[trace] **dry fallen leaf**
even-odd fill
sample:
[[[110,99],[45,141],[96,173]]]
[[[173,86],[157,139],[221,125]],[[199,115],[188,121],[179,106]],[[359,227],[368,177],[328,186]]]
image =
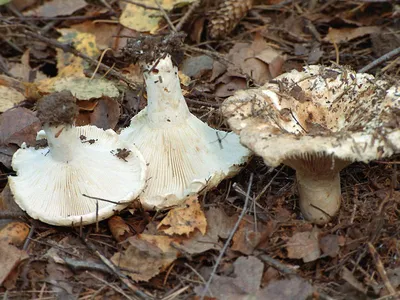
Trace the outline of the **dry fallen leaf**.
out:
[[[356,38],[364,36],[369,34],[376,33],[380,31],[380,28],[376,26],[364,26],[366,27],[348,28],[343,28],[337,29],[333,28],[329,28],[328,34],[325,36],[324,40],[328,42],[340,44],[339,43],[347,42]]]
[[[122,269],[123,273],[131,277],[135,281],[147,281],[161,272],[171,264],[178,257],[178,251],[170,246],[172,239],[167,236],[159,236],[143,234],[131,237],[126,240],[129,244],[125,250],[116,253],[112,256],[111,261]]]
[[[25,109],[27,108],[17,107],[19,108],[11,109],[3,113],[0,117],[0,144],[6,145],[11,144],[15,144],[19,146],[24,142],[30,145],[35,145],[36,141],[36,136],[37,132],[41,129],[41,123],[40,121],[31,110]]]
[[[99,100],[98,105],[94,109],[93,113],[90,114],[90,124],[94,125],[105,130],[108,129],[114,129],[117,124],[119,120],[120,114],[120,107],[119,102],[115,100],[107,97],[103,97],[103,98]]]
[[[122,25],[134,30],[141,32],[147,32],[154,33],[157,31],[159,22],[162,20],[163,16],[159,10],[154,0],[143,0],[139,2],[145,6],[157,8],[155,9],[150,9],[130,3],[127,4],[123,10],[119,20]],[[186,4],[196,1],[194,0],[158,0],[159,4],[165,11],[169,11],[175,6],[181,4]]]
[[[288,258],[297,259],[303,259],[304,262],[308,262],[313,261],[319,258],[321,254],[319,246],[319,231],[317,227],[315,227],[310,231],[302,232],[298,232],[294,234],[291,238],[289,238],[286,244],[286,248],[288,253]]]
[[[199,231],[194,232],[189,238],[179,239],[175,238],[174,243],[178,248],[190,254],[195,254],[202,253],[208,250],[213,249],[217,250],[221,249],[221,244],[219,240],[220,238],[227,239],[237,219],[237,216],[228,217],[222,209],[213,207],[208,210],[205,214],[207,222],[207,228],[205,236]]]
[[[119,216],[114,216],[109,219],[108,220],[108,225],[111,232],[111,233],[117,242],[121,242],[125,240],[129,237],[133,236],[133,233],[130,228],[128,224],[126,224],[124,220]]]
[[[249,257],[240,257],[233,263],[234,273],[232,277],[214,275],[209,291],[212,292],[212,296],[218,299],[241,300],[257,299],[270,300],[289,300],[293,299],[300,300],[305,300],[312,296],[314,289],[308,282],[296,276],[288,279],[272,281],[264,288],[260,289],[261,280],[263,275],[264,264],[256,257],[251,256]],[[195,287],[196,294],[201,295],[203,286]]]
[[[319,242],[320,247],[324,255],[327,255],[331,257],[334,257],[338,255],[340,248],[340,246],[344,244],[344,237],[331,234],[330,234],[321,238]]]
[[[71,14],[80,9],[84,8],[88,4],[83,0],[67,0],[69,1],[61,0],[53,0],[46,2],[42,5],[32,10],[30,10],[24,13],[25,16],[45,17],[49,17],[66,16]]]
[[[0,267],[1,265],[0,272],[0,287],[4,281],[18,264],[29,257],[26,252],[27,251],[20,250],[6,241],[0,241]]]
[[[206,233],[207,221],[199,203],[196,196],[190,196],[183,204],[169,211],[166,217],[162,220],[157,228],[169,235],[175,235],[173,234],[181,235],[185,234],[188,235],[196,229],[200,231],[203,236]]]
[[[242,220],[232,240],[231,250],[240,252],[246,255],[251,255],[256,247],[260,243],[261,239],[263,233],[266,228],[260,221],[257,225],[257,230],[255,230],[254,219],[250,216],[245,216]]]
[[[10,222],[4,227],[0,230],[0,241],[4,241],[10,244],[12,244],[18,247],[23,245],[29,233],[29,227],[26,223],[20,222]]]
[[[88,33],[94,35],[96,41],[97,47],[101,50],[108,48],[114,48],[114,44],[116,39],[118,39],[118,25],[114,24],[98,22],[89,21],[85,21],[85,22],[73,25],[70,28],[77,30],[79,32]]]
[[[13,107],[17,104],[25,99],[24,95],[23,95],[19,92],[13,88],[0,85],[0,112],[3,112]]]

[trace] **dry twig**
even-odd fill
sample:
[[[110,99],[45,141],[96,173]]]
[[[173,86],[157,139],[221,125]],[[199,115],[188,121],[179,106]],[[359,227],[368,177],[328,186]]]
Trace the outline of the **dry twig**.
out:
[[[211,274],[202,292],[201,296],[201,300],[203,300],[208,290],[219,265],[232,239],[235,233],[238,228],[241,221],[246,213],[250,196],[254,173],[251,173],[248,186],[245,202],[242,211],[229,236],[220,252],[220,253],[215,263]]]

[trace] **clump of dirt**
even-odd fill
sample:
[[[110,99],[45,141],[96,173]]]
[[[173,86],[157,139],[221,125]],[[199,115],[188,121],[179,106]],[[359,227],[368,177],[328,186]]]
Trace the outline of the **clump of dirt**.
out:
[[[174,63],[177,65],[183,60],[184,52],[182,48],[183,41],[186,36],[186,33],[172,33],[168,35],[145,36],[141,36],[137,38],[132,38],[128,40],[126,47],[122,49],[122,53],[125,60],[135,63],[140,62],[144,62],[147,64],[151,63],[155,61],[166,54],[170,54]]]
[[[62,91],[55,93],[51,94],[44,97],[38,102],[37,107],[37,116],[43,124],[48,124],[52,126],[55,126],[63,124],[73,124],[77,115],[79,111],[78,107],[76,104],[76,100],[73,96],[70,91]]]

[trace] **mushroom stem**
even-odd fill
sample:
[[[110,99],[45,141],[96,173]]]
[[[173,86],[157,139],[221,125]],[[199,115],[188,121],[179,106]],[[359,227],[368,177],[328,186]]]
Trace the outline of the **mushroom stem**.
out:
[[[298,172],[297,170],[296,175],[300,201],[300,208],[305,218],[317,224],[325,224],[338,212],[340,205],[341,192],[340,185],[340,176],[339,172],[334,172],[327,176],[322,176],[308,173]]]
[[[189,117],[189,110],[181,90],[177,67],[174,66],[170,56],[166,54],[166,57],[158,60],[150,65],[146,65],[144,76],[147,87],[148,104],[147,109],[147,116],[150,122],[156,125],[160,123],[181,122]]]
[[[45,131],[48,144],[50,150],[49,155],[51,155],[53,159],[62,162],[67,162],[72,160],[73,156],[73,151],[74,145],[71,145],[70,135],[68,134],[72,127],[71,125],[63,124],[64,125],[50,126],[46,123],[43,127],[44,131]]]

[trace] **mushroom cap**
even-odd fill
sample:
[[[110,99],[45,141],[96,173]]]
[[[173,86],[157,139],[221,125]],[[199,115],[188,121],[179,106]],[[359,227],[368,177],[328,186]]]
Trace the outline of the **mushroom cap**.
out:
[[[267,165],[273,166],[300,158],[310,161],[314,158],[332,157],[332,163],[335,159],[343,166],[354,161],[368,161],[390,156],[400,151],[400,88],[382,80],[377,80],[370,74],[359,74],[347,68],[325,67],[317,65],[307,66],[302,72],[295,70],[277,77],[271,82],[257,89],[240,91],[223,102],[222,111],[227,118],[230,126],[236,133],[240,133],[241,142],[263,158]]]
[[[148,65],[144,75],[146,81],[148,100],[148,106],[132,118],[130,126],[121,131],[120,137],[130,144],[134,144],[142,153],[148,165],[148,176],[147,185],[140,197],[143,207],[149,209],[161,209],[181,203],[187,196],[216,186],[225,178],[235,175],[248,160],[250,156],[250,151],[241,145],[237,135],[213,129],[190,113],[180,87],[177,69],[172,63],[170,55],[168,55],[155,63],[154,67]]]
[[[96,202],[98,202],[98,221],[103,220],[126,207],[133,200],[138,197],[145,185],[146,171],[146,164],[142,155],[134,146],[127,146],[114,131],[110,130],[105,131],[94,126],[64,128],[61,132],[62,138],[67,140],[73,152],[73,158],[68,161],[55,160],[49,147],[36,149],[32,147],[23,147],[14,154],[12,162],[13,169],[17,172],[17,176],[9,176],[9,184],[17,204],[33,218],[38,219],[46,223],[59,226],[85,225],[96,222]],[[129,155],[121,159],[117,149],[130,149]],[[83,196],[83,194],[90,196],[121,203],[119,204],[93,199]]]
[[[251,152],[240,144],[238,135],[213,129],[190,113],[185,123],[173,124],[160,127],[153,126],[147,119],[147,112],[146,108],[130,120],[132,125],[121,132],[121,138],[134,145],[142,152],[145,159],[148,163],[148,178],[146,188],[140,196],[141,204],[148,209],[160,209],[176,205],[188,196],[215,187],[224,179],[235,175],[248,160]]]

